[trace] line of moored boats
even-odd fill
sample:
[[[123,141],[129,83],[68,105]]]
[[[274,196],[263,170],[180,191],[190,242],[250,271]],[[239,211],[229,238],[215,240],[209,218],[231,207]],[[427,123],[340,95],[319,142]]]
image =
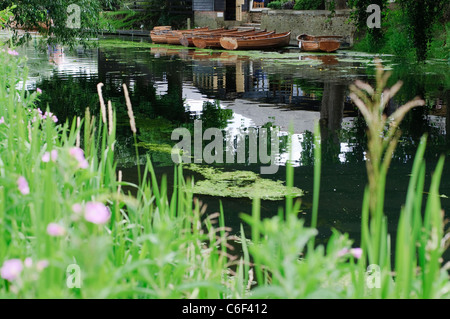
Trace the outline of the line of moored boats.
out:
[[[273,31],[250,29],[252,30],[224,29],[226,28],[210,29],[208,27],[185,30],[174,30],[169,26],[158,26],[153,29],[150,34],[153,43],[160,44],[181,45],[187,47],[197,47],[203,49],[214,49],[241,50],[254,49],[259,50],[281,48],[289,45],[291,36],[291,32],[277,33]],[[337,36],[312,36],[304,34],[297,37],[300,49],[304,51],[316,51],[333,52],[339,49],[341,37]]]

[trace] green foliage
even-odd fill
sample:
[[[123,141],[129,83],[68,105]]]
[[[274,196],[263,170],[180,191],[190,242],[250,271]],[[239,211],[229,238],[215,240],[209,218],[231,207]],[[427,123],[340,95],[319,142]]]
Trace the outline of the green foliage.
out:
[[[144,173],[152,182],[138,187],[137,197],[127,196],[120,190],[122,186],[136,187],[116,178],[116,165],[114,161],[115,115],[110,113],[111,119],[107,124],[92,117],[88,111],[79,126],[75,121],[57,125],[50,116],[42,120],[33,105],[40,96],[37,92],[29,93],[24,89],[17,89],[16,84],[23,79],[26,88],[26,67],[22,58],[0,51],[0,103],[4,106],[0,110],[0,237],[0,264],[2,268],[9,259],[32,260],[32,266],[23,268],[16,280],[0,278],[0,297],[6,298],[217,298],[229,296],[228,281],[224,282],[227,259],[222,251],[227,239],[225,233],[220,243],[216,241],[216,231],[212,226],[213,218],[201,219],[201,208],[198,202],[193,206],[191,187],[182,177],[180,167],[175,172],[175,193],[170,199],[164,186],[158,187],[152,165],[148,162]],[[104,224],[91,223],[73,209],[74,204],[84,205],[92,201],[107,205],[112,217]],[[69,289],[65,286],[67,266],[75,263],[81,267],[83,282],[82,289]],[[88,165],[80,168],[71,151],[79,142],[78,136],[83,136],[84,155]],[[50,223],[57,223],[64,231],[63,236],[51,236],[46,229]],[[17,180],[22,176],[27,183],[30,192],[18,189]],[[55,151],[58,157],[44,162],[43,154]],[[37,268],[37,261],[43,261],[48,265]],[[215,269],[206,274],[202,272],[208,269]]]
[[[385,35],[386,38],[384,50],[394,53],[397,56],[404,59],[412,59],[414,56],[414,47],[407,30],[408,26],[404,16],[401,11],[395,10],[390,12],[389,17],[387,24],[387,29]]]
[[[143,17],[138,13],[134,11],[128,10],[123,10],[121,11],[115,11],[103,12],[100,16],[100,23],[103,29],[109,30],[110,29],[116,30],[139,29],[143,22]]]
[[[200,115],[200,120],[202,120],[205,129],[209,127],[222,129],[226,127],[228,123],[228,121],[232,119],[233,115],[233,111],[230,109],[224,109],[220,107],[220,102],[216,100],[215,102],[204,102],[201,117]]]
[[[360,30],[366,30],[365,36],[355,47],[356,49],[371,52],[379,52],[396,54],[399,57],[409,59],[415,59],[419,61],[424,61],[428,56],[436,58],[444,58],[448,59],[448,35],[446,23],[442,21],[437,23],[442,16],[446,5],[448,6],[447,1],[408,0],[396,1],[400,4],[400,8],[392,10],[388,9],[384,0],[379,4],[382,8],[382,29],[370,29],[366,28],[366,20],[369,14],[364,11],[368,5],[376,2],[369,0],[353,0],[349,3],[356,8],[353,14],[353,19],[357,24]]]
[[[376,291],[376,298],[440,298],[445,292],[442,287],[448,285],[448,275],[438,262],[442,255],[446,246],[444,238],[444,224],[439,197],[439,185],[444,162],[442,157],[438,164],[432,180],[429,195],[424,214],[422,214],[422,196],[424,188],[425,168],[423,157],[425,151],[426,137],[422,138],[415,160],[405,205],[402,209],[397,234],[397,246],[395,252],[395,263],[396,275],[393,282],[390,277],[391,265],[390,259],[391,251],[390,237],[388,233],[387,218],[384,214],[385,183],[388,169],[401,134],[398,128],[406,114],[414,107],[424,105],[424,101],[417,99],[411,101],[400,107],[387,119],[384,115],[384,109],[390,99],[394,97],[403,84],[399,82],[389,89],[385,89],[390,73],[383,72],[382,65],[378,64],[376,77],[377,85],[375,89],[368,84],[357,81],[351,88],[352,92],[351,97],[365,118],[368,128],[367,170],[369,181],[364,198],[361,229],[363,251],[367,253],[368,263],[378,265],[381,270],[381,277],[382,289]]]
[[[325,1],[323,0],[298,0],[292,1],[286,0],[283,0],[279,1],[273,1],[268,4],[268,7],[272,9],[284,9],[305,10],[321,10],[325,9]]]
[[[281,1],[274,1],[270,2],[267,6],[268,8],[278,10],[276,9],[281,9],[282,3]]]
[[[377,52],[384,44],[384,30],[383,28],[386,21],[389,10],[388,7],[388,0],[348,0],[349,7],[355,9],[352,13],[352,19],[360,30],[365,30],[367,33],[367,43],[369,52]],[[367,27],[367,20],[370,14],[366,12],[367,7],[372,4],[379,5],[381,11],[382,19],[382,28],[374,28],[372,29]]]
[[[102,2],[98,0],[66,0],[56,1],[34,0],[5,0],[0,3],[0,10],[5,9],[15,4],[17,7],[14,11],[14,16],[13,18],[14,26],[26,30],[25,34],[22,34],[15,29],[14,38],[15,43],[22,43],[31,39],[29,31],[36,30],[45,37],[48,44],[73,45],[80,42],[87,45],[87,39],[96,35],[99,29],[99,13],[102,9]],[[68,28],[67,23],[69,16],[72,12],[68,12],[68,7],[72,4],[77,4],[81,9],[81,28]]]
[[[7,23],[9,22],[13,15],[13,13],[12,11],[18,6],[13,5],[13,6],[5,8],[3,11],[0,11],[0,29],[4,28]]]
[[[325,9],[325,2],[322,0],[296,0],[296,2],[294,8],[296,10],[321,10]]]
[[[442,16],[444,9],[448,4],[448,0],[398,0],[397,2],[400,4],[405,15],[406,20],[408,24],[408,30],[411,36],[416,52],[417,58],[419,61],[423,61],[427,58],[427,54],[433,35],[433,28],[436,21]]]
[[[169,25],[176,29],[182,29],[186,28],[187,20],[187,15],[170,12],[170,5],[180,8],[186,7],[186,3],[182,0],[174,1],[170,1],[150,0],[145,8],[145,12],[142,13],[143,17],[145,21],[145,26],[150,29],[158,25]]]
[[[254,257],[258,265],[263,265],[258,285],[252,292],[252,298],[291,299],[327,298],[332,299],[347,298],[351,297],[351,289],[346,288],[350,283],[350,275],[355,267],[354,263],[346,263],[348,256],[343,256],[339,253],[351,247],[351,243],[347,236],[334,232],[333,236],[329,239],[327,247],[319,246],[305,254],[306,246],[309,241],[317,235],[317,230],[310,228],[305,228],[303,220],[298,219],[296,215],[287,215],[285,221],[278,216],[271,219],[260,220],[255,216],[245,216],[241,217],[254,228],[258,230],[249,249],[250,254]]]

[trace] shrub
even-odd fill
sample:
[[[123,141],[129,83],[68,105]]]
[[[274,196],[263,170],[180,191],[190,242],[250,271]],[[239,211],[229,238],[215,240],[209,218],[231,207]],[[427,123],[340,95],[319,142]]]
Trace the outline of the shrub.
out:
[[[325,4],[323,0],[296,0],[296,2],[294,8],[296,10],[321,10],[325,9]]]
[[[289,1],[282,4],[282,9],[286,10],[290,10],[294,9],[295,3],[295,1]]]
[[[281,9],[282,3],[281,1],[272,1],[274,2],[270,2],[268,5],[268,8],[274,9],[279,10],[277,9]]]

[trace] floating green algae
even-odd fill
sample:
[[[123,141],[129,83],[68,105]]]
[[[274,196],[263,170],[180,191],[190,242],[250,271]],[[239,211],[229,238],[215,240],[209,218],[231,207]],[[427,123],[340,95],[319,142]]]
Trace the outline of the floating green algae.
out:
[[[97,41],[101,47],[127,48],[161,48],[181,50],[182,49],[189,49],[178,45],[156,44],[150,42],[138,41],[123,40],[113,39],[101,39]]]
[[[300,197],[304,195],[304,191],[295,187],[289,190],[282,181],[275,181],[270,179],[266,179],[251,171],[236,171],[224,172],[220,169],[218,169],[208,166],[201,166],[194,164],[190,164],[183,167],[186,169],[201,174],[205,179],[195,183],[193,191],[196,194],[206,195],[220,197],[245,198],[253,198],[258,197],[264,200],[271,200],[275,201],[284,199],[288,195],[292,195],[296,197]]]

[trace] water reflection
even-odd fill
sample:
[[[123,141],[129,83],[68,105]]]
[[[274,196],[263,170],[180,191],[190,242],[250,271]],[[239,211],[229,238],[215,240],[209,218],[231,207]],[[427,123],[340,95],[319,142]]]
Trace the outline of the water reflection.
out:
[[[148,120],[161,118],[171,122],[170,128],[192,125],[193,120],[201,116],[205,102],[222,101],[218,110],[232,110],[225,129],[229,131],[247,127],[261,127],[268,124],[279,127],[281,131],[280,141],[286,136],[292,123],[294,130],[294,165],[299,166],[309,163],[308,132],[312,132],[315,121],[320,122],[325,161],[340,163],[352,163],[365,161],[365,125],[348,96],[348,87],[356,78],[373,81],[365,60],[349,59],[348,55],[298,55],[300,65],[236,55],[228,52],[198,51],[185,49],[177,50],[161,47],[148,49],[102,48],[91,51],[64,52],[62,47],[48,48],[48,58],[54,68],[45,72],[35,71],[41,78],[33,78],[44,91],[41,105],[51,105],[60,118],[71,118],[84,115],[85,106],[90,106],[94,114],[99,111],[95,87],[98,82],[105,82],[104,95],[116,106],[120,125],[119,130],[126,131],[126,113],[121,85],[126,82],[130,90],[132,103],[142,131],[149,130]],[[434,157],[448,149],[447,129],[449,125],[448,94],[445,89],[447,75],[429,73],[416,77],[418,70],[409,65],[396,67],[392,82],[400,78],[405,79],[405,87],[397,100],[389,106],[390,113],[404,101],[420,94],[427,99],[428,107],[415,110],[408,115],[402,126],[403,136],[395,155],[398,162],[406,162],[412,158],[418,141],[425,132],[429,134],[431,151],[427,154]],[[32,65],[42,58],[28,47]],[[284,166],[288,155],[280,152],[277,163]],[[215,125],[213,120],[205,126]],[[206,116],[206,121],[214,117]],[[152,138],[151,144],[158,142]]]

